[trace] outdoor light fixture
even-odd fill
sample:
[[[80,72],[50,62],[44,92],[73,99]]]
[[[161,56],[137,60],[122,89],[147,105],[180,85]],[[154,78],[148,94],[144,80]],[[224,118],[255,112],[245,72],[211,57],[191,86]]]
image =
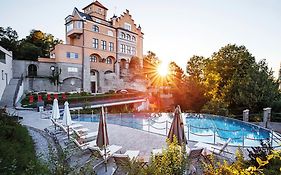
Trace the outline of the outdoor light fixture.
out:
[[[53,71],[56,69],[54,68],[56,67],[52,66],[49,68]]]
[[[51,79],[54,84],[57,88],[57,93],[58,91],[58,87],[60,82],[59,81],[59,77],[61,73],[61,68],[53,66],[50,66],[50,70],[52,71]]]

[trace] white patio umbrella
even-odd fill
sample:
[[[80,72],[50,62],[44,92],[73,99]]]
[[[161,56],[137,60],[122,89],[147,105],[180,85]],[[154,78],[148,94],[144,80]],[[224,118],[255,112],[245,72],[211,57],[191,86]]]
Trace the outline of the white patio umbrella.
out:
[[[55,120],[55,121],[60,118],[59,108],[58,104],[58,100],[56,99],[54,99],[52,109],[52,113],[51,118]],[[56,124],[55,126],[55,131],[56,129]]]
[[[68,138],[69,140],[69,127],[72,123],[71,115],[70,112],[69,107],[69,103],[66,101],[64,104],[64,108],[63,121],[63,125],[67,126]]]

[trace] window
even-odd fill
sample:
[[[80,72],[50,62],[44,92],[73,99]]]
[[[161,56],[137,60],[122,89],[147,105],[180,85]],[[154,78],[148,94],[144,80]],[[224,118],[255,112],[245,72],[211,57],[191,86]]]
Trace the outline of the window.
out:
[[[123,31],[121,34],[121,38],[125,38],[125,33]]]
[[[110,58],[106,58],[106,64],[112,64],[112,59]]]
[[[136,40],[135,36],[132,36],[132,41],[136,41]]]
[[[135,55],[136,53],[136,48],[134,47],[132,47],[132,54]]]
[[[96,12],[100,14],[102,14],[102,9],[100,8],[98,8]]]
[[[2,80],[4,80],[4,70],[2,70]]]
[[[114,43],[113,42],[109,42],[109,51],[114,51]]]
[[[99,42],[98,39],[94,38],[93,39],[93,48],[98,49]]]
[[[90,57],[90,61],[93,62],[97,62],[97,56],[95,55],[91,55]]]
[[[5,64],[6,63],[5,54],[5,53],[0,50],[0,62],[4,63]]]
[[[128,23],[124,23],[124,28],[127,30],[131,31],[131,25]]]
[[[93,31],[95,32],[99,32],[99,27],[97,25],[93,25]]]
[[[125,45],[123,44],[121,44],[121,52],[124,53],[125,53]]]
[[[91,76],[95,76],[96,75],[95,70],[91,70],[90,72]]]
[[[113,31],[109,30],[108,31],[108,36],[112,36],[113,38]]]
[[[131,40],[131,37],[128,33],[126,36],[127,40]]]
[[[78,68],[74,67],[68,67],[68,72],[78,72]]]
[[[95,20],[97,23],[101,23],[101,20],[100,19],[96,19]]]
[[[76,21],[77,29],[82,29],[82,21]]]
[[[127,46],[127,53],[130,54],[131,54],[131,46]]]
[[[73,23],[71,22],[67,24],[66,25],[66,31],[68,32],[72,30],[73,28]]]
[[[106,41],[102,40],[101,41],[101,45],[103,50],[106,50],[107,46],[106,48]]]
[[[66,52],[66,57],[72,59],[78,59],[78,53],[70,52]]]

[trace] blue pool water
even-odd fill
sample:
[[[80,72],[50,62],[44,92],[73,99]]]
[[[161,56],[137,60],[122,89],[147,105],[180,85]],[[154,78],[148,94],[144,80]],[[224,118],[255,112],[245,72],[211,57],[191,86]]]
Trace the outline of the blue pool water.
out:
[[[231,145],[238,146],[256,146],[260,145],[260,140],[268,140],[274,146],[279,146],[280,141],[276,141],[281,137],[275,133],[258,126],[240,121],[224,117],[204,114],[195,114],[183,113],[182,115],[185,126],[185,130],[188,140],[199,141],[209,143],[224,143],[228,138],[232,138]],[[163,135],[167,135],[173,118],[173,114],[169,113],[161,113],[156,115],[144,114],[121,114],[117,115],[107,114],[107,123],[119,125],[129,127]],[[99,122],[99,115],[82,115],[79,117],[73,117],[73,120],[91,122]],[[271,139],[273,135],[274,139]]]

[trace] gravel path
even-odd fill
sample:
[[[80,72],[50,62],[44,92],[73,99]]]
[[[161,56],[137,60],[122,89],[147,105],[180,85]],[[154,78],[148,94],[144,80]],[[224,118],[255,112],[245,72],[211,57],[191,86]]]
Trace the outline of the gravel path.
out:
[[[50,159],[50,155],[49,153],[50,149],[54,150],[54,152],[55,156],[57,151],[56,146],[52,138],[48,135],[42,131],[31,127],[27,127],[29,133],[33,140],[35,146],[36,154],[39,159],[45,161],[43,162],[48,162]]]

